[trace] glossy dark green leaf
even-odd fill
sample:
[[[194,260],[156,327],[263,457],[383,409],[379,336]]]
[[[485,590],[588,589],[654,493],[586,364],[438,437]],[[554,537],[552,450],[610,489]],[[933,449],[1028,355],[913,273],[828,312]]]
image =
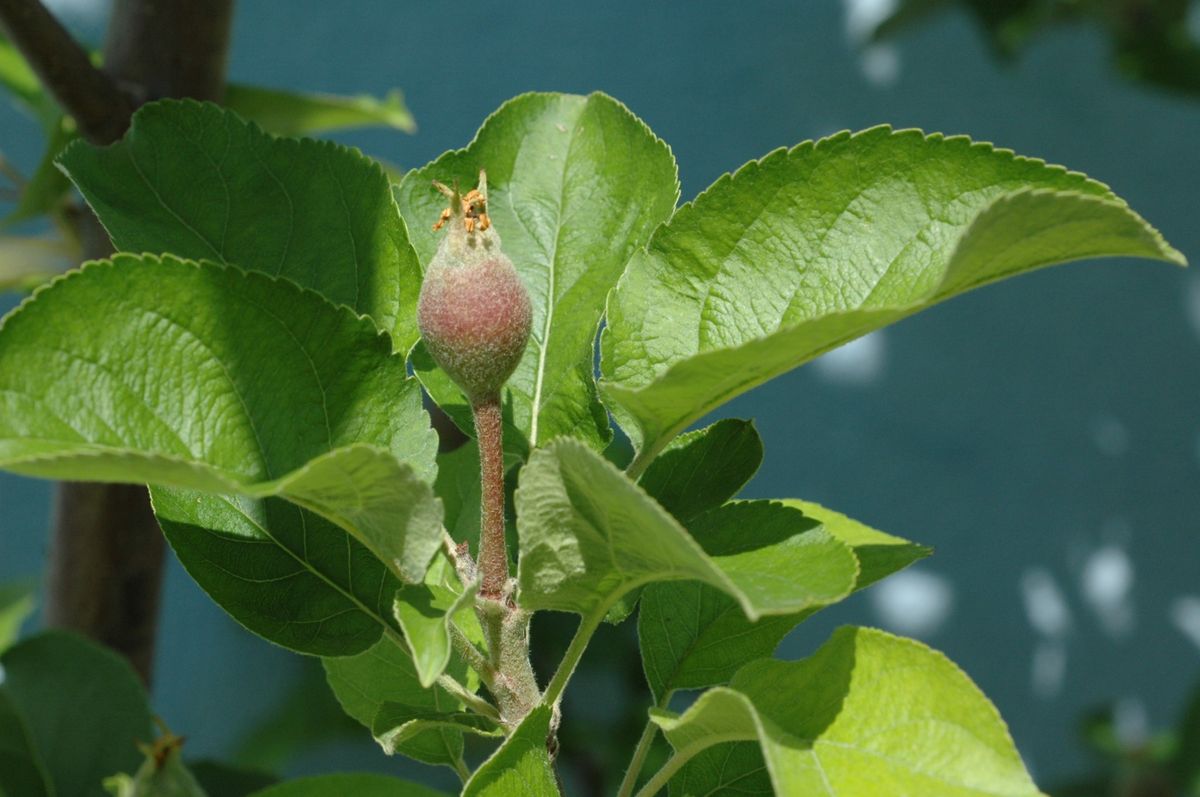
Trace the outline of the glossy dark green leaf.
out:
[[[852,339],[977,286],[1051,264],[1101,256],[1137,256],[1183,264],[1183,256],[1106,187],[1079,174],[967,140],[878,127],[852,135],[848,133],[778,151],[721,178],[656,232],[647,249],[636,254],[608,302],[607,324],[601,340],[602,390],[624,428],[639,446],[643,465],[681,430],[731,398]]]
[[[1040,797],[998,713],[973,683],[949,660],[919,643],[868,629],[842,628],[810,658],[793,663],[764,659],[745,665],[727,687],[716,687],[703,694],[682,716],[656,710],[651,715],[683,761],[704,750],[730,742],[757,741],[776,794],[823,794],[838,797],[865,797],[884,794],[943,795],[947,797]]]
[[[639,642],[646,678],[655,699],[661,705],[674,690],[700,688],[727,682],[740,667],[753,660],[771,656],[785,635],[820,608],[814,607],[794,613],[749,620],[735,600],[709,585],[696,581],[653,584],[643,594],[638,621]],[[860,569],[853,589],[859,590],[929,554],[929,549],[877,531],[816,504],[789,500],[781,503],[804,514],[798,522],[811,529],[819,529],[848,546],[858,560]],[[690,526],[693,534],[708,553],[715,553],[722,541],[709,535],[719,529],[724,509],[708,515],[708,521]],[[760,524],[730,524],[727,529],[759,534]]]
[[[515,425],[533,447],[561,434],[578,436],[600,449],[610,436],[607,417],[597,398],[593,376],[593,345],[607,292],[615,284],[631,254],[646,241],[655,226],[670,216],[679,195],[676,168],[670,149],[621,103],[599,93],[584,97],[555,94],[525,94],[507,102],[486,121],[471,144],[408,174],[395,192],[422,264],[429,262],[439,238],[431,229],[445,205],[445,198],[431,188],[431,179],[474,187],[482,168],[488,175],[489,215],[532,298],[533,330],[528,347],[507,388]],[[463,401],[442,376],[419,371],[435,400],[451,409]]]
[[[410,133],[416,130],[415,122],[399,91],[395,89],[382,99],[367,95],[347,96],[309,92],[300,92],[240,84],[229,84],[225,90],[224,104],[244,118],[257,124],[269,133],[281,136],[299,136],[354,128],[384,126]]]
[[[138,678],[124,659],[78,636],[64,632],[46,632],[19,643],[0,656],[5,675],[4,687],[12,704],[26,720],[34,748],[39,752],[45,771],[53,781],[53,795],[77,797],[109,797],[100,782],[116,772],[133,772],[143,759],[135,743],[149,741],[155,736],[146,694]]]
[[[165,252],[187,258],[209,260],[285,277],[370,317],[391,334],[396,351],[406,352],[416,340],[415,306],[421,278],[417,262],[391,194],[389,180],[381,168],[355,151],[327,142],[274,138],[225,109],[209,104],[171,100],[146,104],[136,114],[125,138],[110,147],[98,148],[82,142],[70,146],[58,161],[95,211],[119,250],[135,252]]]
[[[247,797],[277,783],[279,778],[266,773],[209,760],[188,761],[189,768],[209,797]]]

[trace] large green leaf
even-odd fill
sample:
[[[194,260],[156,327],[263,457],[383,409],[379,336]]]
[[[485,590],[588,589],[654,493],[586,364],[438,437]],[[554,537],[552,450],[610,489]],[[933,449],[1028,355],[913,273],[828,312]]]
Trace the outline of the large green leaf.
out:
[[[0,659],[5,675],[4,688],[11,702],[27,722],[30,737],[53,784],[53,794],[76,797],[107,797],[100,781],[116,772],[135,770],[143,759],[135,743],[153,739],[151,715],[144,689],[129,665],[120,657],[76,635],[62,632],[48,632],[28,639],[9,649]]]
[[[646,678],[656,702],[662,705],[670,694],[677,689],[694,689],[724,683],[745,663],[771,655],[786,634],[821,607],[814,607],[794,613],[749,620],[734,599],[706,584],[694,581],[653,584],[644,591],[638,621],[639,642]],[[929,554],[929,549],[870,528],[837,513],[814,504],[789,500],[781,503],[803,513],[804,523],[812,529],[820,529],[852,548],[860,568],[854,587],[857,591]],[[719,553],[724,542],[711,532],[738,527],[722,518],[735,504],[709,515],[709,521],[689,526],[692,534],[708,553]],[[741,528],[753,528],[758,535],[758,525],[742,524]]]
[[[468,148],[447,153],[424,168],[408,173],[395,193],[422,263],[429,263],[439,240],[431,228],[446,203],[430,186],[432,179],[474,187],[481,169],[487,169],[490,217],[532,298],[533,332],[524,356],[508,383],[515,424],[533,446],[563,434],[579,436],[600,449],[610,435],[607,416],[597,400],[593,376],[595,335],[603,310],[604,297],[617,280],[632,253],[648,239],[653,228],[671,215],[679,195],[676,168],[671,151],[631,112],[612,98],[599,93],[584,97],[554,94],[525,94],[506,103],[486,121]],[[436,375],[422,375],[436,400],[451,410],[465,401]]]
[[[210,260],[286,277],[369,316],[392,334],[395,350],[406,352],[417,339],[415,309],[421,276],[383,169],[355,151],[327,142],[273,138],[231,112],[210,104],[171,100],[147,104],[136,113],[126,138],[103,149],[79,141],[64,152],[58,161],[81,191],[120,250],[136,252],[165,252],[188,258]]]
[[[358,653],[378,640],[382,622],[391,622],[391,599],[398,585],[366,548],[406,578],[418,582],[440,542],[440,504],[424,482],[432,478],[436,439],[402,359],[369,322],[285,281],[235,269],[119,254],[113,261],[95,263],[39,292],[6,320],[0,332],[0,465],[17,472],[48,477],[150,482],[174,487],[154,490],[155,510],[184,564],[210,594],[251,629],[291,648],[327,655]],[[181,488],[256,497],[207,496]],[[281,495],[313,512],[269,499]]]
[[[868,629],[842,628],[809,659],[792,663],[765,659],[748,664],[735,675],[729,687],[717,687],[703,694],[681,717],[658,709],[651,714],[682,760],[721,743],[755,740],[760,746],[776,793],[849,797],[884,794],[915,794],[945,797],[1035,797],[1040,794],[1029,777],[1000,716],[975,685],[949,660],[919,643]]]
[[[607,326],[602,336],[602,391],[646,459],[681,430],[723,402],[834,347],[971,288],[1043,266],[1081,258],[1120,255],[1185,262],[1157,233],[1103,185],[1076,174],[960,137],[948,138],[880,127],[852,135],[845,133],[771,154],[719,180],[656,232],[647,249],[636,254],[608,302]]]
[[[379,718],[377,739],[387,752],[400,754],[428,763],[461,768],[463,748],[462,728],[455,726],[463,705],[439,686],[427,689],[421,685],[411,656],[391,638],[385,637],[369,649],[355,656],[323,659],[327,680],[346,713],[374,732]],[[409,727],[403,737],[393,736],[387,739],[387,733],[404,723],[388,723],[397,715],[396,706],[406,706],[413,715],[422,714],[420,727]]]
[[[308,92],[298,92],[239,84],[229,84],[225,90],[224,104],[241,116],[257,124],[270,133],[282,136],[297,136],[360,127],[385,126],[411,133],[417,128],[399,90],[393,90],[382,100],[368,95],[346,96]]]
[[[552,710],[549,706],[540,706],[532,710],[498,749],[473,774],[464,786],[463,797],[561,797],[557,781],[547,747]]]
[[[0,334],[0,389],[5,412],[0,424],[0,467],[41,477],[148,483],[257,497],[281,496],[319,513],[351,532],[406,579],[419,582],[440,543],[441,505],[423,479],[431,479],[434,439],[402,360],[370,323],[288,283],[236,269],[156,257],[124,255],[95,263],[43,291],[6,319]]]
[[[523,607],[577,612],[586,616],[607,611],[615,600],[636,587],[655,581],[698,580],[711,585],[732,597],[750,618],[792,613],[839,600],[851,591],[858,569],[850,549],[806,519],[801,512],[768,502],[750,502],[713,513],[713,551],[707,551],[666,511],[611,464],[576,440],[562,439],[534,452],[521,474],[516,497],[520,546],[519,570],[520,598]]]
[[[444,793],[412,782],[377,774],[337,774],[309,777],[282,783],[254,793],[251,797],[347,797],[351,795],[355,797],[450,797]]]
[[[0,797],[53,797],[53,783],[42,762],[41,757],[35,746],[28,723],[6,689],[0,686]]]

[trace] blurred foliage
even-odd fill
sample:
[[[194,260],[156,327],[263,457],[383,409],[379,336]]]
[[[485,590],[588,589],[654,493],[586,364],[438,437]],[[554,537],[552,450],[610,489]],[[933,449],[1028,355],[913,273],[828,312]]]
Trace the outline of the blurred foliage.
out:
[[[1114,705],[1095,710],[1083,718],[1080,728],[1083,743],[1096,757],[1097,764],[1095,773],[1048,790],[1053,797],[1200,797],[1200,684],[1198,684],[1175,727],[1166,731],[1145,735],[1123,728],[1118,707]]]
[[[1003,60],[1012,59],[1037,35],[1057,26],[1081,23],[1095,25],[1107,33],[1118,69],[1129,78],[1164,89],[1200,96],[1200,44],[1194,30],[1189,30],[1189,14],[1200,13],[1190,10],[1191,0],[899,0],[896,10],[876,27],[873,37],[876,41],[889,38],[954,8],[963,8],[973,16],[985,33],[995,54]]]

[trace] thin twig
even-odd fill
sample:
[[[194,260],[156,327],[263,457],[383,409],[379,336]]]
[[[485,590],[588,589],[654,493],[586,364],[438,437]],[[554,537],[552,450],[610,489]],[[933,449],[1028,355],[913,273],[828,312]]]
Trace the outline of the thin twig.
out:
[[[658,726],[648,718],[645,727],[638,741],[618,791],[617,797],[631,797],[653,742],[657,734]],[[670,697],[669,691],[655,706],[655,708],[666,708]]]
[[[0,0],[0,26],[65,111],[73,117],[82,136],[95,144],[109,144],[119,139],[128,127],[134,105],[110,77],[93,64],[88,54],[49,11],[37,0]]]

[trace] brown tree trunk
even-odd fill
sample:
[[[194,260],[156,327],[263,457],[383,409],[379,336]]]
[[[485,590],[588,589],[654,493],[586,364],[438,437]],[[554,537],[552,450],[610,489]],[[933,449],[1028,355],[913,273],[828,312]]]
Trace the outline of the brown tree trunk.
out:
[[[164,541],[149,506],[146,488],[141,486],[65,482],[57,487],[49,561],[46,618],[50,625],[74,629],[125,655],[148,685],[152,676],[164,557]],[[163,97],[188,97],[218,101],[222,98],[233,0],[116,0],[109,25],[104,69],[134,106]],[[110,255],[111,245],[104,234],[89,234],[99,226],[86,210],[79,219],[87,259]],[[126,130],[129,122],[128,111],[116,108],[126,118],[106,129]]]

